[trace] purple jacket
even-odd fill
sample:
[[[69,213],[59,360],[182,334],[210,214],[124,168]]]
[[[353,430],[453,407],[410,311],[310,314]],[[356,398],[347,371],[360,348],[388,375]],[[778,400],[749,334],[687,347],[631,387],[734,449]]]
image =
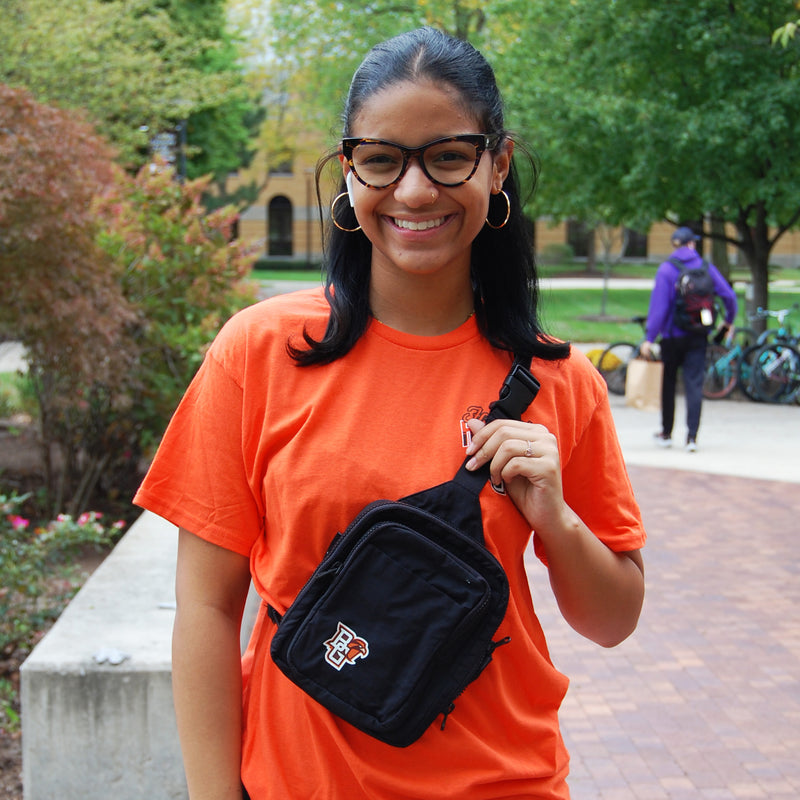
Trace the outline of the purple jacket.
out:
[[[672,322],[676,296],[675,286],[681,271],[672,263],[665,261],[658,268],[651,296],[646,326],[646,339],[653,343],[659,336],[666,338],[686,336],[686,332],[674,326]],[[713,281],[715,292],[723,301],[725,308],[725,323],[732,324],[735,319],[738,308],[737,298],[733,290],[717,268],[709,262],[709,271]],[[682,262],[689,268],[701,266],[702,258],[694,249],[682,245],[669,256]]]

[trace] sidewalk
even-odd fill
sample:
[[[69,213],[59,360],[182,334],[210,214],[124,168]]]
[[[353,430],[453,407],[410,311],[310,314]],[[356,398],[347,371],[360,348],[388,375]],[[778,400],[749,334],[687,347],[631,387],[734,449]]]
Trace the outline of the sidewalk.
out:
[[[800,588],[797,546],[799,511],[796,484],[634,465],[629,470],[650,539],[643,552],[647,579],[646,603],[636,633],[619,647],[605,651],[572,632],[557,611],[543,568],[530,563],[531,592],[556,666],[571,678],[571,687],[561,712],[562,729],[572,756],[572,800],[737,800],[741,798],[798,798],[800,794]]]
[[[749,400],[704,400],[698,437],[698,452],[686,453],[683,447],[686,438],[685,405],[681,394],[676,399],[676,412],[672,448],[664,449],[656,446],[652,435],[660,429],[660,412],[646,412],[626,406],[623,397],[611,394],[610,401],[626,462],[631,465],[716,474],[800,484],[800,406],[756,403]]]
[[[626,460],[649,536],[644,553],[648,589],[644,610],[636,634],[614,650],[602,650],[570,630],[556,608],[545,575],[537,563],[530,562],[532,594],[556,665],[572,679],[562,713],[562,727],[573,759],[571,786],[574,800],[618,800],[792,798],[800,796],[800,632],[800,563],[796,543],[800,528],[800,408],[731,401],[704,402],[698,453],[655,447],[651,434],[658,429],[659,415],[627,408],[622,397],[612,397],[612,406]],[[684,434],[684,406],[679,399],[674,436],[679,444]]]

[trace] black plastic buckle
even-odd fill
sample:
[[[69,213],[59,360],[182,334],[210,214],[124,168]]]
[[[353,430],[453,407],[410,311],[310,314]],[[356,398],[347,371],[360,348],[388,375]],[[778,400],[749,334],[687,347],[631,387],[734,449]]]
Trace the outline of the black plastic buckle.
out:
[[[491,402],[487,422],[498,418],[519,419],[536,396],[540,388],[540,384],[530,371],[520,361],[515,361],[501,388],[498,400]]]

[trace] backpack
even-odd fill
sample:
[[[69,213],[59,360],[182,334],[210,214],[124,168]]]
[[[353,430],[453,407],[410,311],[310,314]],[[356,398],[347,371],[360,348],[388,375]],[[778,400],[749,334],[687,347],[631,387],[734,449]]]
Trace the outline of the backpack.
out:
[[[270,646],[273,661],[289,679],[330,711],[371,736],[396,747],[406,747],[418,739],[438,716],[443,714],[442,728],[458,697],[488,666],[496,649],[511,640],[494,638],[508,604],[509,586],[503,567],[485,546],[478,496],[489,475],[488,464],[475,472],[466,471],[466,459],[452,480],[395,501],[377,500],[364,507],[343,533],[336,534],[325,556],[284,615],[267,605],[268,615],[278,626]],[[539,389],[539,384],[524,365],[516,361],[487,417],[519,419]]]
[[[715,290],[708,263],[704,258],[699,267],[689,268],[682,262],[674,257],[668,261],[681,271],[675,285],[676,295],[673,323],[676,327],[688,333],[707,335],[714,326],[717,318],[717,310],[715,304]]]

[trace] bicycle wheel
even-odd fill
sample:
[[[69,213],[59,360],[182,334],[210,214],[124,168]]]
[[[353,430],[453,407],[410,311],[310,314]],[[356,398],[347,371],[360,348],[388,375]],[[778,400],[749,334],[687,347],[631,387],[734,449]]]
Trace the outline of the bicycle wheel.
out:
[[[705,373],[703,387],[703,397],[710,399],[720,399],[729,396],[736,386],[738,371],[738,362],[733,352],[722,345],[714,344],[709,344],[706,349]]]
[[[743,351],[739,359],[737,381],[738,388],[751,400],[757,401],[761,400],[753,385],[752,377],[754,369],[754,362],[756,354],[762,347],[758,344],[754,344]]]
[[[759,398],[766,402],[792,402],[800,387],[800,353],[792,347],[782,344],[772,344],[763,347],[757,352],[753,362],[752,385]]]
[[[609,392],[619,395],[625,395],[625,383],[628,363],[638,351],[638,346],[628,342],[615,342],[605,348],[599,358],[597,367],[607,384]]]

